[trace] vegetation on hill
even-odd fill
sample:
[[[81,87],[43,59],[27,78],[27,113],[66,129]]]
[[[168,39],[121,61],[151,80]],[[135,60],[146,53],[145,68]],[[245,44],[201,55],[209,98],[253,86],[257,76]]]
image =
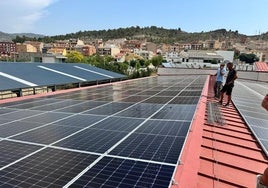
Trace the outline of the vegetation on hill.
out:
[[[0,30],[0,41],[6,41],[10,42],[17,37],[24,38],[26,40],[37,40],[39,37],[40,39],[45,36],[43,35],[31,33],[15,33],[11,34],[2,32]]]
[[[123,28],[109,30],[91,31],[81,31],[64,35],[60,35],[42,38],[38,39],[47,42],[57,40],[61,40],[73,38],[88,39],[102,39],[105,41],[111,39],[123,38],[132,39],[145,39],[150,42],[161,43],[171,44],[177,42],[196,42],[200,40],[213,40],[231,38],[240,40],[248,36],[240,34],[239,35],[238,31],[228,31],[224,29],[214,30],[216,31],[202,32],[190,33],[182,31],[180,28],[176,29],[167,29],[160,27],[153,26],[147,27],[142,28],[138,26],[135,27]]]
[[[199,32],[191,33],[183,31],[179,28],[175,29],[166,29],[162,27],[150,26],[152,27],[145,27],[133,26],[133,27],[113,29],[103,30],[95,31],[97,30],[89,31],[81,31],[64,35],[48,36],[44,36],[29,34],[17,34],[17,37],[14,33],[8,38],[12,38],[14,42],[22,42],[26,40],[35,40],[44,42],[48,43],[53,42],[56,40],[66,40],[72,38],[78,38],[83,40],[98,39],[102,39],[105,41],[111,39],[125,38],[130,39],[144,39],[150,42],[172,44],[178,42],[197,42],[201,40],[224,40],[226,39],[235,40],[239,42],[243,41],[247,38],[268,40],[268,32],[261,35],[252,36],[248,36],[241,34],[237,31],[233,31],[224,29],[220,29],[212,31],[206,32]],[[0,32],[0,40],[2,35],[4,37],[3,33]],[[7,34],[4,35],[7,37]]]

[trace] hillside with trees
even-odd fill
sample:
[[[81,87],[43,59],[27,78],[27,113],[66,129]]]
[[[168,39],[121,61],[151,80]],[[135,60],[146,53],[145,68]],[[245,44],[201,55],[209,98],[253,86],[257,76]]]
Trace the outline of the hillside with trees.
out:
[[[142,39],[159,44],[162,43],[168,44],[172,44],[178,42],[196,42],[200,40],[226,40],[226,39],[238,41],[238,42],[243,41],[248,38],[258,40],[256,39],[268,40],[268,32],[260,35],[252,36],[248,36],[241,34],[237,31],[222,29],[206,32],[198,32],[192,33],[183,31],[179,28],[175,29],[166,29],[162,27],[150,26],[152,27],[145,27],[133,26],[133,27],[113,29],[103,30],[83,31],[79,31],[75,33],[71,33],[64,35],[49,36],[27,35],[20,34],[16,35],[12,34],[8,39],[12,38],[14,42],[20,42],[31,39],[48,43],[53,42],[56,40],[63,40],[73,38],[78,38],[83,40],[98,39],[102,39],[105,41],[112,39],[124,38],[131,39]],[[7,37],[6,33],[3,37]]]
[[[122,28],[110,30],[88,31],[81,31],[64,35],[60,35],[42,38],[38,39],[47,42],[46,40],[61,40],[73,38],[88,39],[102,39],[106,41],[110,39],[124,38],[131,39],[145,39],[149,42],[162,43],[170,44],[178,42],[195,42],[201,40],[213,40],[218,39],[222,40],[227,38],[240,40],[247,37],[246,35],[239,34],[238,31],[228,31],[224,29],[214,30],[216,31],[203,32],[189,33],[181,30],[180,28],[176,29],[167,29],[160,27],[153,26],[147,27],[142,28],[138,26],[134,27]]]

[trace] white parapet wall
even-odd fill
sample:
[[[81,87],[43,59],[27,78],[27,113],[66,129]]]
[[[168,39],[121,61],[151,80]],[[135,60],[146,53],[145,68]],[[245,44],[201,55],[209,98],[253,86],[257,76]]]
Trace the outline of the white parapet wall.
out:
[[[165,68],[159,67],[158,70],[157,74],[160,75],[213,75],[216,73],[216,69],[201,69],[183,68]],[[239,78],[244,79],[255,80],[259,81],[268,82],[268,72],[264,72],[246,71],[238,71],[237,73]]]

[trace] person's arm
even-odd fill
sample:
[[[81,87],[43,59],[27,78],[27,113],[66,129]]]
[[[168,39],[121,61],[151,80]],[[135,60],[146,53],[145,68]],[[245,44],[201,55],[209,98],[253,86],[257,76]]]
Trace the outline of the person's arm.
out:
[[[266,109],[268,112],[268,95],[267,93],[262,102],[262,107]]]
[[[223,67],[220,71],[221,76],[225,75],[226,72],[224,68]]]
[[[232,83],[234,83],[234,81],[238,78],[237,73],[234,69],[234,71],[235,71],[233,79],[231,80],[227,83],[228,85]]]

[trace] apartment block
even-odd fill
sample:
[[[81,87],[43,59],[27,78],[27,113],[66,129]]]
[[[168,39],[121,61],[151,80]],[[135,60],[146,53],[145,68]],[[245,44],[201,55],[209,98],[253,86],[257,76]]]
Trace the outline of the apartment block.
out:
[[[42,52],[43,46],[44,48],[44,43],[43,42],[33,41],[25,41],[24,44],[29,44],[35,47],[37,51],[38,52]]]
[[[96,54],[96,50],[95,46],[91,45],[85,45],[83,46],[79,46],[75,47],[75,50],[79,52],[85,56],[90,56]]]
[[[0,42],[0,55],[6,55],[10,56],[11,53],[15,53],[16,51],[16,44],[13,42]]]
[[[106,46],[108,47],[99,48],[97,49],[97,53],[100,55],[110,55],[114,57],[119,53],[120,53],[120,49],[118,47],[112,46]]]
[[[37,52],[37,51],[36,47],[30,44],[23,44],[17,43],[16,52],[20,53],[25,52]]]
[[[66,56],[67,52],[65,48],[61,48],[60,47],[56,48],[51,48],[47,50],[48,55],[49,54],[60,55]]]

